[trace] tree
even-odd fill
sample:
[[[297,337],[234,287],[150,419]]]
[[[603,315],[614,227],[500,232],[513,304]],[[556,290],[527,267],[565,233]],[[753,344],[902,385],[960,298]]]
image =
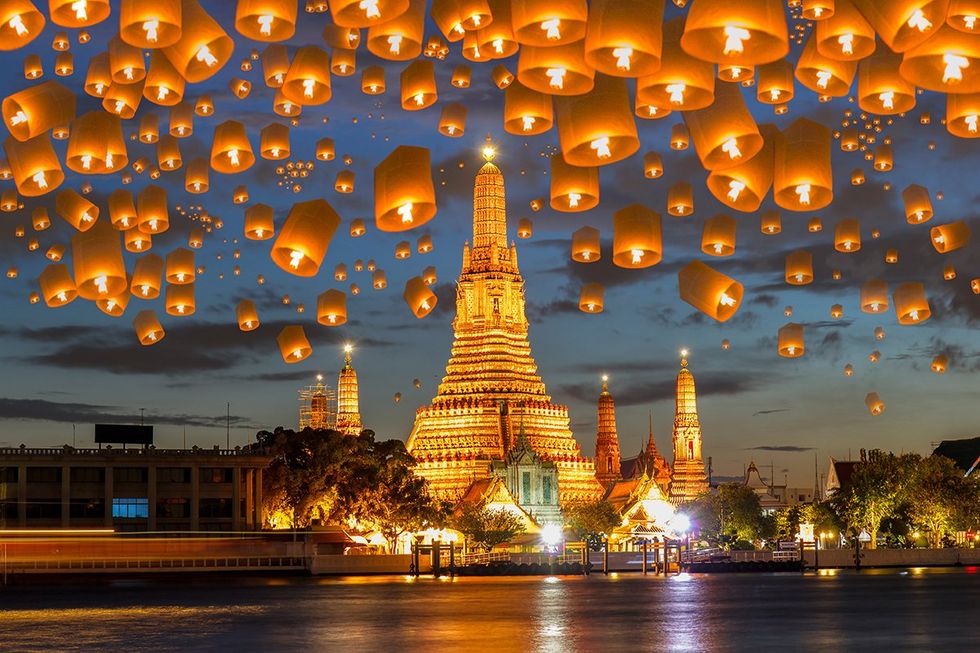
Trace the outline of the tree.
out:
[[[621,521],[620,515],[610,503],[603,500],[593,502],[583,501],[568,504],[563,511],[565,522],[572,529],[576,536],[587,542],[593,550],[599,550],[603,534],[608,535]]]
[[[763,514],[759,498],[755,491],[740,483],[732,482],[720,485],[715,493],[705,493],[693,501],[683,505],[679,511],[688,515],[702,538],[728,549],[740,542],[755,542],[773,535],[775,528],[774,522]]]
[[[946,457],[933,455],[925,458],[917,458],[909,482],[908,494],[909,516],[915,526],[927,533],[930,546],[941,547],[944,535],[949,531],[970,526],[969,514],[980,500],[977,482],[965,477],[954,461]]]
[[[872,450],[854,470],[849,484],[834,494],[830,502],[843,523],[856,535],[864,530],[871,536],[870,547],[875,549],[882,522],[896,511],[902,502],[909,472],[914,462],[912,455],[900,457],[878,450]]]
[[[454,527],[465,535],[469,539],[489,552],[496,546],[509,541],[526,531],[526,526],[523,518],[511,511],[504,509],[492,509],[488,507],[469,504],[462,507],[452,521]]]

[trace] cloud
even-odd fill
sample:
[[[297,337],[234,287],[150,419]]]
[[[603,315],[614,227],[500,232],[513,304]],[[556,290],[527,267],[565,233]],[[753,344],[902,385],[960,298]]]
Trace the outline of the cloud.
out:
[[[142,419],[151,423],[182,426],[207,427],[224,427],[227,422],[236,427],[260,428],[246,417],[235,415],[229,417],[225,415],[209,416],[186,414],[161,415],[154,412],[148,412],[144,415],[125,412],[115,406],[65,402],[56,402],[34,399],[0,398],[0,419],[59,422],[64,423],[137,423]]]
[[[753,413],[753,416],[761,415],[765,415],[783,412],[787,412],[789,409],[782,408],[784,409],[774,409],[760,410]]]
[[[808,447],[793,445],[762,445],[758,446],[745,448],[746,451],[757,451],[784,452],[797,453],[816,450],[816,447]]]
[[[701,373],[697,382],[698,398],[716,395],[737,395],[753,391],[763,386],[764,381],[772,379],[771,375],[759,373],[745,373],[737,377],[729,375],[717,376]],[[622,383],[623,390],[613,392],[617,405],[624,406],[641,405],[657,401],[674,399],[676,394],[676,382],[672,379],[658,381],[640,380],[629,380]],[[595,402],[598,392],[596,383],[562,384],[556,394],[560,396],[570,396],[587,403]]]

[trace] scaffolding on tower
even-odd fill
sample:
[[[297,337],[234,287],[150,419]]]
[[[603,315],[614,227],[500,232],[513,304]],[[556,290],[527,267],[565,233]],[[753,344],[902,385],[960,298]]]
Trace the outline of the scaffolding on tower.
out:
[[[335,390],[329,386],[324,384],[322,375],[318,375],[316,383],[305,387],[298,391],[300,404],[299,415],[299,429],[309,428],[318,429],[332,429],[336,427],[337,407],[337,398]]]

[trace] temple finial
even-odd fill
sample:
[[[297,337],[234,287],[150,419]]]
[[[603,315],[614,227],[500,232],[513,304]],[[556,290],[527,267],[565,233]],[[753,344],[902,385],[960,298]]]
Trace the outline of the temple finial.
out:
[[[344,347],[345,357],[345,363],[349,366],[352,361],[352,357],[351,355],[353,350],[353,346],[349,343],[345,343]]]
[[[602,384],[602,392],[607,393],[608,391],[608,375],[603,374],[601,378]]]
[[[689,352],[686,348],[680,349],[681,361],[681,367],[685,369],[688,365],[687,357]]]
[[[488,132],[482,152],[485,161],[490,162],[494,160],[496,152],[493,146],[491,136],[489,132]]]

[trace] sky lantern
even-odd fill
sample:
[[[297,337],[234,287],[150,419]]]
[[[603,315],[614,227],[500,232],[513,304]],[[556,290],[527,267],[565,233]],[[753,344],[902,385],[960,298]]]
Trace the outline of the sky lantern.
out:
[[[7,212],[13,212],[18,210],[19,204],[19,200],[16,189],[5,189],[0,196],[0,211]]]
[[[539,92],[554,95],[580,95],[591,90],[594,84],[595,70],[586,63],[584,56],[583,41],[576,41],[571,43],[549,47],[524,46],[520,49],[517,78],[524,85]]]
[[[159,139],[159,119],[157,115],[153,113],[144,113],[140,118],[139,124],[138,137],[140,142],[148,144],[155,144]]]
[[[980,134],[980,124],[978,120],[980,116],[980,93],[946,93],[946,127],[951,134],[963,138],[977,138]]]
[[[560,142],[565,161],[571,165],[580,166],[602,166],[619,161],[630,156],[638,150],[640,144],[630,105],[626,81],[620,78],[597,74],[592,90],[582,95],[556,98],[555,105]]]
[[[145,78],[138,82],[127,84],[112,82],[109,86],[103,99],[102,105],[105,110],[127,120],[134,117],[141,101],[144,87]]]
[[[362,92],[369,95],[375,95],[382,94],[386,91],[384,67],[378,66],[368,66],[362,70],[361,87]]]
[[[266,240],[274,237],[274,212],[272,207],[261,203],[257,203],[245,209],[244,223],[245,237],[250,240]]]
[[[774,145],[779,133],[773,125],[765,124],[758,127],[762,138],[762,148],[758,153],[736,165],[722,170],[711,170],[707,180],[707,187],[716,199],[729,207],[742,212],[753,212],[757,210],[772,186],[773,178],[773,159]]]
[[[63,27],[76,28],[84,27],[96,24],[106,19],[110,13],[110,5],[108,0],[85,0],[81,1],[75,0],[49,0],[49,11],[52,22]]]
[[[834,0],[835,5],[833,15],[816,23],[815,34],[816,44],[818,52],[825,57],[845,61],[858,61],[870,55],[875,51],[875,31],[850,0]]]
[[[252,40],[269,42],[286,40],[292,37],[295,32],[297,15],[297,4],[295,0],[238,0],[235,15],[235,27],[238,32]]]
[[[235,187],[233,191],[232,198],[234,204],[243,204],[249,202],[249,196],[248,189],[247,185],[240,185]]]
[[[7,0],[0,7],[0,50],[6,51],[21,48],[35,39],[41,32],[46,22],[43,15],[30,0]]]
[[[804,325],[797,323],[787,323],[778,330],[778,342],[777,346],[779,356],[787,358],[797,358],[803,356],[805,352],[804,331]]]
[[[55,59],[55,72],[57,76],[61,76],[63,77],[72,75],[74,71],[74,60],[72,52],[60,52]]]
[[[330,73],[329,57],[325,51],[315,46],[305,46],[298,49],[294,55],[285,76],[280,90],[285,97],[298,105],[320,105],[329,101],[332,96]]]
[[[316,143],[316,160],[329,161],[335,159],[335,148],[334,139],[327,137],[319,139]]]
[[[877,416],[884,412],[885,408],[885,405],[876,392],[871,392],[866,395],[865,403],[872,416]]]
[[[406,12],[410,4],[408,0],[332,0],[329,4],[332,19],[338,25],[345,27],[360,28],[372,26],[382,22],[390,20]]]
[[[362,236],[366,233],[366,226],[364,218],[356,218],[351,221],[349,231],[350,236],[354,238]]]
[[[581,167],[568,164],[564,159],[563,155],[559,152],[550,156],[550,207],[556,210],[566,212],[580,212],[590,210],[599,204],[599,167]]]
[[[787,284],[796,285],[806,285],[812,282],[814,277],[813,268],[813,261],[812,254],[805,250],[797,250],[787,255],[785,261],[785,280]]]
[[[943,254],[962,248],[970,242],[971,236],[971,230],[968,224],[963,220],[936,226],[930,229],[930,239],[936,251]]]
[[[438,128],[440,133],[451,138],[458,138],[463,136],[465,131],[467,112],[466,106],[460,103],[451,103],[443,105]]]
[[[376,290],[384,290],[387,286],[386,274],[384,270],[374,269],[372,272],[372,287]],[[369,265],[369,270],[371,269]]]
[[[44,72],[42,63],[39,55],[33,54],[29,54],[24,57],[23,64],[23,74],[25,79],[30,80],[34,80],[43,77]]]
[[[930,366],[932,371],[937,374],[945,374],[948,364],[948,357],[942,354],[940,354],[934,357]]]
[[[589,9],[585,46],[585,58],[587,63],[603,74],[624,77],[637,77],[653,74],[659,68],[662,48],[662,24],[664,9],[662,0],[593,0]]]
[[[189,104],[183,102],[171,107],[169,115],[169,130],[170,135],[176,138],[185,138],[193,135],[193,118],[196,113]]]
[[[523,239],[527,239],[533,237],[533,224],[531,220],[527,218],[521,218],[518,223],[517,234],[518,238]]]
[[[644,177],[651,179],[656,179],[662,177],[664,170],[663,161],[661,155],[654,151],[649,151],[644,154]]]
[[[523,45],[542,47],[557,46],[581,40],[585,37],[589,8],[586,0],[511,0],[511,17],[517,41]]]
[[[112,81],[118,84],[132,84],[143,80],[146,75],[143,53],[140,48],[132,46],[124,42],[116,35],[109,39],[108,45],[109,63],[109,68]]]
[[[482,57],[493,59],[500,59],[507,58],[517,53],[519,47],[515,37],[511,12],[511,3],[507,0],[491,0],[487,4],[490,18],[489,25],[486,18],[482,19],[479,27],[476,31],[476,43]],[[464,57],[467,51],[464,43]]]
[[[410,0],[406,9],[398,14],[385,18],[383,22],[370,24],[366,41],[368,50],[380,58],[395,61],[410,61],[421,55],[425,16],[426,0]],[[335,20],[340,25],[345,24],[337,20],[334,12]],[[354,27],[358,25],[348,25]]]
[[[155,344],[163,339],[165,335],[165,331],[156,316],[155,312],[151,310],[143,310],[138,313],[134,319],[133,324],[137,337],[141,345],[147,346]]]
[[[401,241],[396,244],[395,248],[394,255],[396,259],[408,259],[411,255],[411,244],[407,241]]]
[[[334,188],[336,192],[344,194],[349,194],[354,191],[355,181],[355,175],[354,171],[347,169],[338,171],[338,172],[335,178]]]
[[[780,59],[773,62],[759,66],[757,73],[756,90],[757,100],[762,103],[776,105],[788,102],[794,97],[795,89],[792,63],[785,59]]]
[[[463,25],[463,18],[457,0],[434,0],[431,4],[430,14],[439,29],[448,41],[452,43],[463,39],[466,31]]]
[[[403,298],[416,317],[420,319],[428,315],[435,307],[438,301],[437,297],[420,276],[416,276],[409,279],[406,283],[403,293]]]
[[[955,268],[952,264],[948,264],[944,266],[943,273],[943,279],[947,281],[954,280],[957,276]]]
[[[427,148],[403,145],[394,149],[374,170],[375,221],[379,230],[389,232],[403,231],[423,225],[434,217],[437,211],[434,188],[431,175],[430,154]]]
[[[237,121],[229,120],[218,125],[215,130],[212,143],[210,159],[212,168],[219,172],[230,174],[240,173],[252,166],[255,159],[243,124]]]
[[[514,75],[510,71],[505,65],[499,64],[492,69],[491,76],[494,83],[501,90],[506,89],[515,79]]]
[[[194,289],[195,287],[193,283],[179,285],[173,284],[167,284],[165,292],[165,304],[167,314],[174,316],[181,317],[189,316],[194,314],[196,310],[195,294]]]
[[[263,78],[266,86],[273,88],[281,88],[285,80],[285,77],[290,66],[290,62],[287,49],[284,45],[272,43],[266,46],[260,56]]]
[[[599,283],[588,283],[583,285],[580,292],[579,305],[580,311],[587,313],[599,313],[603,312],[604,304],[604,287]]]
[[[201,157],[197,157],[189,162],[185,171],[185,190],[193,194],[201,194],[206,193],[209,189],[209,167],[207,159]]]
[[[138,298],[148,300],[156,299],[160,295],[161,281],[165,262],[157,255],[149,253],[137,259],[130,282],[130,292]]]
[[[239,99],[244,99],[250,95],[252,88],[251,82],[237,77],[232,77],[228,83],[228,89]]]
[[[75,96],[67,87],[56,81],[48,81],[25,89],[7,96],[2,100],[2,111],[4,122],[11,135],[19,141],[26,141],[61,125],[69,124],[75,118]]]
[[[426,254],[433,251],[433,240],[431,234],[423,234],[417,239],[416,248],[417,252],[421,254]]]
[[[255,330],[260,326],[260,322],[257,310],[253,301],[246,299],[241,299],[236,306],[236,319],[239,329],[243,332],[247,332]]]
[[[187,81],[191,83],[198,83],[211,77],[227,63],[234,51],[234,43],[224,30],[203,8],[197,0],[182,0],[181,14],[181,34],[177,42],[162,49],[164,54]]]
[[[693,188],[690,183],[683,181],[677,182],[668,189],[667,200],[667,211],[669,215],[680,217],[693,214],[694,210],[694,199]]]
[[[852,186],[859,186],[864,184],[866,180],[866,176],[862,168],[856,168],[851,172],[850,179]]]
[[[853,253],[859,251],[861,247],[860,222],[856,219],[841,219],[835,226],[835,250],[844,253]]]
[[[400,81],[401,106],[403,110],[412,111],[421,110],[433,105],[438,98],[434,73],[434,65],[431,61],[419,59],[412,62],[401,72]]]
[[[722,82],[715,86],[715,101],[707,108],[684,112],[685,123],[689,128],[695,149],[702,164],[709,171],[731,168],[750,160],[763,148],[763,138],[745,103],[739,85]]]
[[[32,214],[32,226],[35,231],[43,231],[47,229],[52,225],[49,217],[47,207],[39,206],[33,209]]]
[[[48,307],[54,308],[66,305],[76,298],[77,292],[75,284],[65,264],[48,264],[38,278],[40,293]]]
[[[968,33],[977,33],[980,29],[980,23],[977,18],[980,17],[980,3],[976,0],[950,0],[946,18],[947,24],[955,29]]]
[[[113,226],[118,230],[124,230],[132,227],[137,224],[137,214],[132,192],[122,189],[115,189],[109,196],[107,201],[110,221]]]
[[[774,178],[773,193],[776,204],[785,209],[795,211],[812,211],[821,209],[829,205],[833,197],[833,183],[830,157],[831,137],[829,128],[810,120],[800,117],[783,131],[774,136]]]
[[[802,8],[801,15],[808,20],[818,21],[826,19],[833,16],[835,12],[835,0],[802,0]]]
[[[903,77],[912,84],[926,89],[943,93],[975,93],[980,91],[980,36],[958,30],[946,25],[941,25],[929,39],[914,46],[904,52],[900,70]]]
[[[277,160],[288,158],[290,154],[289,131],[289,127],[280,123],[271,123],[262,128],[260,135],[260,154],[264,159]]]
[[[760,217],[760,231],[766,235],[775,235],[781,233],[781,217],[779,212],[774,210],[767,210],[762,213]]]
[[[722,257],[734,254],[736,242],[736,220],[728,215],[720,214],[705,220],[702,233],[701,251],[707,255]]]
[[[830,310],[830,314],[833,319],[839,319],[843,317],[843,308],[841,304],[833,304]]]
[[[178,169],[182,166],[182,157],[177,139],[169,134],[165,134],[156,142],[157,163],[162,170],[171,171]]]
[[[858,63],[858,105],[864,111],[880,115],[894,115],[911,111],[916,105],[915,86],[904,79],[899,70],[903,57],[892,52],[882,45],[874,54]]]
[[[894,303],[896,315],[900,324],[905,325],[917,325],[931,318],[931,310],[925,292],[923,283],[918,282],[905,282],[895,287],[892,297]]]
[[[685,29],[683,16],[664,23],[663,28],[663,45],[660,69],[650,75],[639,78],[637,82],[637,102],[674,110],[694,110],[709,106],[714,100],[715,73],[713,65],[709,62],[690,55],[681,46],[681,36]]]
[[[166,255],[166,281],[170,284],[179,285],[193,283],[195,279],[195,256],[192,250],[181,248],[176,248]]]
[[[873,166],[876,171],[881,172],[886,172],[892,170],[893,166],[894,156],[891,146],[887,144],[880,144],[875,150],[873,160]]]
[[[274,243],[270,254],[274,262],[282,269],[297,276],[306,277],[314,276],[319,270],[335,231],[340,222],[340,217],[324,198],[294,204]]]
[[[13,179],[20,194],[30,197],[43,195],[59,187],[64,179],[64,173],[57,155],[48,136],[42,134],[25,141],[19,141],[9,135],[4,142],[4,149]]]
[[[902,198],[906,217],[908,224],[919,224],[930,220],[933,216],[933,210],[928,190],[923,186],[915,184],[911,184],[902,191]]]
[[[72,189],[63,189],[57,193],[55,200],[55,207],[58,214],[67,222],[80,232],[90,230],[96,223],[100,213],[99,208],[87,199]]]
[[[120,0],[119,36],[122,40],[132,46],[139,48],[163,48],[175,44],[181,36],[182,22],[181,0],[154,0],[150,3],[143,0]]]
[[[842,61],[824,56],[817,50],[815,38],[811,35],[807,40],[796,64],[795,73],[796,79],[807,88],[821,96],[840,97],[847,95],[852,84],[857,68],[857,61]]]
[[[889,307],[888,294],[888,286],[885,281],[878,279],[870,279],[863,283],[860,290],[860,302],[862,312],[873,314],[881,313],[887,311]]]
[[[553,104],[551,96],[531,89],[516,80],[504,89],[504,128],[508,133],[516,135],[536,135],[547,132],[553,126]]]
[[[347,270],[346,264],[342,263],[338,263],[335,267],[334,276],[335,281],[345,281],[348,275]]]
[[[600,233],[597,229],[588,226],[584,226],[573,232],[571,256],[573,261],[584,263],[592,263],[597,262],[601,258]]]
[[[280,353],[284,361],[288,364],[298,363],[307,358],[312,354],[312,348],[307,338],[303,327],[299,325],[290,325],[284,327],[279,333],[276,338]]]
[[[896,52],[903,52],[931,38],[939,27],[945,23],[948,0],[895,0],[887,2],[879,2],[875,0],[851,0],[863,16],[889,48]]]
[[[341,326],[347,322],[347,313],[346,294],[339,290],[333,289],[330,289],[320,294],[317,299],[317,322],[322,325],[327,326]]]
[[[104,97],[111,82],[111,76],[109,71],[108,56],[107,51],[93,56],[90,60],[84,83],[84,89],[87,94],[94,97],[100,98]]]
[[[72,236],[71,243],[74,276],[79,296],[91,300],[116,296],[128,286],[127,276],[120,246],[118,232],[111,227],[106,220],[95,223],[88,231],[79,231]]]
[[[472,70],[468,65],[460,64],[453,69],[451,80],[452,87],[461,88],[469,88],[471,83],[471,78]]]
[[[887,249],[884,258],[884,262],[887,264],[897,264],[899,261],[899,254],[897,249]]]
[[[971,291],[975,294],[980,295],[980,278],[975,278],[971,280],[970,285]]]
[[[744,290],[742,284],[695,259],[678,272],[678,279],[680,298],[705,314],[720,322],[724,322],[733,316],[740,306]]]
[[[127,286],[120,293],[115,296],[109,297],[101,297],[96,300],[96,305],[99,310],[112,317],[121,317],[125,312],[131,297]]]
[[[169,227],[169,212],[166,192],[164,188],[154,185],[147,185],[137,196],[137,226],[140,232],[151,234],[164,233]]]
[[[764,64],[780,59],[789,53],[788,31],[783,0],[744,0],[734,3],[723,0],[701,0],[692,4],[688,12],[683,35],[680,42],[686,53],[700,59],[716,63],[735,63],[745,66]]]
[[[685,123],[675,123],[671,128],[671,132],[669,144],[671,149],[678,151],[686,150],[690,144],[690,131]]]
[[[193,227],[188,236],[188,247],[195,249],[200,249],[203,247],[205,236],[204,228],[200,227]]]
[[[322,37],[331,49],[357,49],[360,44],[360,31],[358,28],[346,27],[335,24],[329,24],[324,27]]]

